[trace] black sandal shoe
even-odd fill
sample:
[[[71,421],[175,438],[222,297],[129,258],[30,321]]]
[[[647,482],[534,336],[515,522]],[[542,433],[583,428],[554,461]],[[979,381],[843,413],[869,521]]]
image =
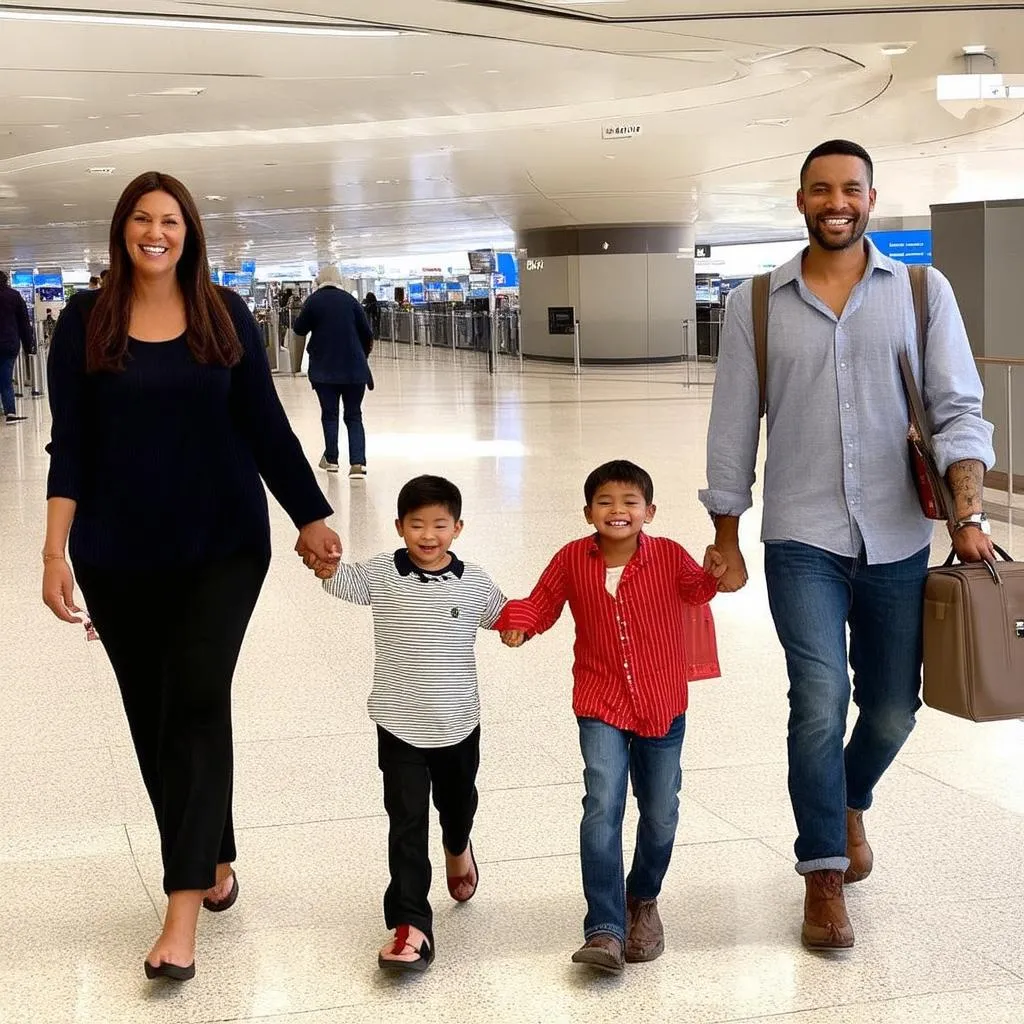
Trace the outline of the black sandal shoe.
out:
[[[203,907],[210,912],[217,913],[229,910],[235,903],[238,897],[239,889],[237,875],[233,870],[232,875],[233,880],[231,889],[227,897],[220,901],[212,900],[208,898],[203,899]]]
[[[186,967],[182,967],[171,963],[163,963],[158,966],[154,966],[146,959],[144,966],[146,978],[152,980],[163,978],[179,982],[187,981],[194,978],[196,971],[194,962]]]
[[[407,961],[387,959],[378,953],[378,966],[381,970],[398,973],[421,973],[427,970],[434,960],[435,955],[433,937],[429,936],[421,945],[418,950],[418,959],[411,961]],[[396,929],[395,940],[390,953],[397,955],[407,948],[416,950],[408,941],[411,927],[407,925],[401,925]]]

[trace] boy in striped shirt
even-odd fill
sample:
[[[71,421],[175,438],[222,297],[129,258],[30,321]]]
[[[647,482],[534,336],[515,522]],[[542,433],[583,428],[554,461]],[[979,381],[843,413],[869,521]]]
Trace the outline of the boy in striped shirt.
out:
[[[578,720],[585,781],[584,813],[580,831],[583,884],[588,910],[584,924],[585,944],[571,960],[611,972],[622,971],[624,963],[655,960],[664,951],[664,934],[656,903],[671,858],[677,823],[688,680],[720,675],[711,614],[707,607],[727,566],[716,548],[708,547],[702,569],[680,545],[670,539],[646,536],[642,528],[654,519],[653,483],[648,473],[629,461],[613,461],[598,468],[586,479],[584,515],[596,532],[559,550],[528,599],[508,602],[500,624],[504,643],[512,647],[553,627],[567,601],[576,624],[573,707]],[[640,812],[636,849],[629,878],[623,879],[622,828],[627,788],[631,776]]]
[[[442,829],[449,894],[460,903],[473,897],[480,877],[469,838],[478,801],[475,781],[479,763],[480,709],[474,649],[478,630],[494,628],[507,599],[479,566],[461,562],[449,548],[463,529],[460,489],[442,477],[421,476],[404,485],[398,497],[397,529],[406,546],[358,564],[339,564],[323,585],[327,592],[342,600],[372,607],[375,645],[374,681],[368,703],[369,715],[377,723],[378,755],[389,822],[388,858],[391,881],[384,898],[385,922],[396,934],[377,956],[380,969],[395,971],[423,971],[432,963],[435,953],[429,892],[432,873],[427,846],[431,789]],[[321,578],[333,567],[324,567]]]

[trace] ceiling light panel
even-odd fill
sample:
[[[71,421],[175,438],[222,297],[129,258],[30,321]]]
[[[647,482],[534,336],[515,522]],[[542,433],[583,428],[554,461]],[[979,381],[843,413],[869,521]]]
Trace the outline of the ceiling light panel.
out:
[[[0,12],[0,21],[47,23],[186,30],[238,32],[303,36],[325,36],[369,38],[388,38],[405,34],[397,30],[326,25],[306,25],[269,21],[237,21],[191,17],[156,17],[148,15],[80,13],[52,11],[22,11],[4,7]]]

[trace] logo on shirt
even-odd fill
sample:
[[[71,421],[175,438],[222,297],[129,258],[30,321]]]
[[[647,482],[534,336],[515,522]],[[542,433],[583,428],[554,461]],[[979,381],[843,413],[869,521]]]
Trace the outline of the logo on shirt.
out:
[[[452,618],[455,619],[459,618],[459,611],[458,607],[453,607],[450,613]]]

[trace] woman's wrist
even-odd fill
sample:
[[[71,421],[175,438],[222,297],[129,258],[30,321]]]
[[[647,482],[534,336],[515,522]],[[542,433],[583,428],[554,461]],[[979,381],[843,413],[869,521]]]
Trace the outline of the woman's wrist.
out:
[[[48,551],[44,549],[42,553],[42,557],[44,564],[54,561],[62,561],[66,560],[66,554],[62,551]]]

